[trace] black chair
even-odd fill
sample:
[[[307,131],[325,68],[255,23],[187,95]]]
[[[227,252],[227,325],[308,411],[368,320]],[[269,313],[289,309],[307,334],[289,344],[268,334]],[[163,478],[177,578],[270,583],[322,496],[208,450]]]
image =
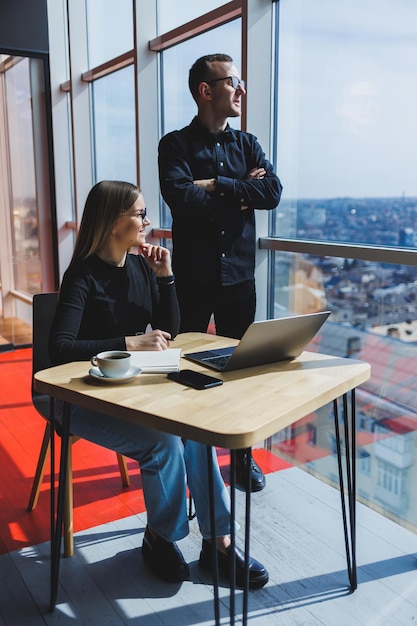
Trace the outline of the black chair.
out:
[[[53,400],[48,396],[37,393],[33,386],[33,375],[37,372],[52,366],[48,353],[48,344],[50,331],[58,300],[58,292],[36,294],[33,298],[33,314],[32,365],[32,401],[36,411],[47,421],[28,505],[28,511],[33,511],[37,504],[48,458],[50,451],[50,420],[54,405]],[[73,495],[72,472],[72,456],[71,452],[72,446],[79,438],[71,434],[69,450],[66,493],[64,519],[64,556],[72,556],[73,552]],[[121,454],[117,453],[117,458],[124,488],[130,485],[126,460]]]

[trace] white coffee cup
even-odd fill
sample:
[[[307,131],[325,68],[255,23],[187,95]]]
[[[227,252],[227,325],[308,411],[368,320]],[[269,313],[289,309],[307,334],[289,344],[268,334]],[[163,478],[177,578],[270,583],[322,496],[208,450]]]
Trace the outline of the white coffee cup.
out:
[[[107,351],[99,353],[91,358],[91,363],[98,368],[105,377],[112,378],[121,378],[127,373],[131,366],[131,354],[125,351],[112,350],[114,351]]]

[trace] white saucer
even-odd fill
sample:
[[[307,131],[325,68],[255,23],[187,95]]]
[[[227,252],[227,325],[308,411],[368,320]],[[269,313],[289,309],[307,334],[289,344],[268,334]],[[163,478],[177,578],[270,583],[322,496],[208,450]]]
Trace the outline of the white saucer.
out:
[[[141,368],[135,366],[131,366],[124,376],[116,378],[107,377],[102,374],[98,367],[92,367],[89,371],[89,375],[93,378],[101,381],[101,382],[113,384],[116,383],[126,383],[134,379],[137,375],[141,373]]]

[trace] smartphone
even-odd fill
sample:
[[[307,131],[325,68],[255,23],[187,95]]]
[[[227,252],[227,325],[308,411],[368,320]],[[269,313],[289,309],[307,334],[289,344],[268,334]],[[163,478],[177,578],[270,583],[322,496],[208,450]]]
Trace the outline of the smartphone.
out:
[[[198,372],[188,369],[184,369],[177,372],[172,372],[167,375],[169,379],[184,385],[200,390],[222,385],[223,381],[217,378]]]

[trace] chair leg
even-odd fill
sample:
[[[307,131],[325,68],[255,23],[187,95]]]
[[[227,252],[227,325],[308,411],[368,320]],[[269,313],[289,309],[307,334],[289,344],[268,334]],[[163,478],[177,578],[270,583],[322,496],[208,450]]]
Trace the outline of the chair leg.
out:
[[[64,518],[64,557],[72,557],[74,552],[73,531],[73,487],[72,464],[72,437],[70,437],[68,456],[67,475],[65,491]]]
[[[123,487],[128,487],[130,484],[130,480],[128,472],[126,459],[124,456],[119,453],[117,453],[117,459],[121,476],[122,482]]]
[[[41,449],[32,486],[27,509],[29,511],[34,510],[37,504],[45,471],[50,448],[50,425],[48,421],[46,426],[42,442]]]
[[[72,470],[72,445],[80,438],[71,435],[69,445],[68,465],[64,515],[64,553],[65,557],[69,557],[73,555],[74,550],[73,535],[73,493]],[[30,495],[27,510],[30,511],[34,510],[37,504],[50,450],[50,423],[48,422],[45,429],[38,461]],[[127,488],[130,484],[126,458],[117,452],[117,458],[123,486]]]

